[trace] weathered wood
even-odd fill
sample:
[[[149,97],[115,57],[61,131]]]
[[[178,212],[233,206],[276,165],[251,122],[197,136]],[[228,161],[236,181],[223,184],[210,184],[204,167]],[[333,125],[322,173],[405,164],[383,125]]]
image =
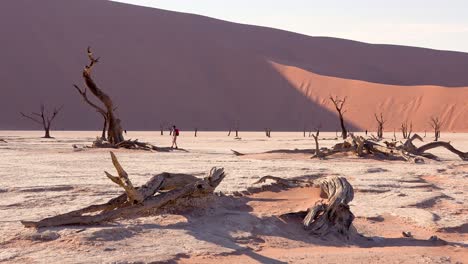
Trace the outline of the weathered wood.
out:
[[[137,190],[134,188],[132,183],[128,177],[128,176],[127,172],[123,169],[118,160],[113,152],[110,152],[111,156],[112,162],[117,171],[118,175],[118,177],[116,177],[105,171],[106,176],[115,183],[122,187],[125,191],[127,195],[128,199],[129,202],[133,204],[137,203],[141,203],[144,199],[143,195]]]
[[[354,199],[354,190],[350,183],[344,177],[329,177],[319,180],[317,183],[320,187],[323,197],[327,197],[327,202],[319,202],[309,209],[307,215],[304,219],[303,224],[305,229],[310,231],[312,234],[324,237],[331,235],[343,237],[347,240],[349,237],[354,216],[350,210],[348,203]]]
[[[254,183],[255,184],[265,183],[267,180],[271,180],[282,186],[290,188],[291,187],[296,187],[305,186],[311,182],[300,181],[302,180],[290,179],[284,179],[279,177],[268,175],[266,176],[264,176]]]
[[[426,151],[434,148],[441,147],[445,148],[451,152],[457,155],[463,160],[468,160],[468,152],[463,152],[459,150],[454,147],[448,142],[436,141],[438,142],[432,142],[424,145],[416,149],[415,152],[417,155],[421,155],[425,153]]]
[[[119,177],[108,177],[114,182],[118,184],[124,188],[125,193],[103,204],[92,205],[82,209],[37,221],[20,221],[26,227],[44,227],[70,225],[83,225],[96,224],[124,217],[135,216],[145,211],[158,209],[181,198],[188,197],[199,197],[208,195],[212,193],[225,177],[224,169],[213,167],[207,178],[201,179],[194,176],[185,174],[176,174],[164,173],[153,176],[146,184],[138,188],[134,188],[129,179],[127,173],[123,169],[115,156],[111,154],[114,165],[119,174]],[[156,194],[158,192],[166,189],[167,192]],[[98,212],[92,215],[88,214]]]

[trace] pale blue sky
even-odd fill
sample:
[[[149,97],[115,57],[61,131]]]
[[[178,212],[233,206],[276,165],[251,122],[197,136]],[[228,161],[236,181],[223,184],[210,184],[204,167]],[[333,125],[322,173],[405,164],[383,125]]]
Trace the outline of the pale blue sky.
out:
[[[344,38],[373,43],[396,44],[468,52],[468,0],[287,0],[143,0],[115,0],[117,1],[183,12],[198,14],[235,22],[278,28],[301,33],[312,36],[326,36]]]

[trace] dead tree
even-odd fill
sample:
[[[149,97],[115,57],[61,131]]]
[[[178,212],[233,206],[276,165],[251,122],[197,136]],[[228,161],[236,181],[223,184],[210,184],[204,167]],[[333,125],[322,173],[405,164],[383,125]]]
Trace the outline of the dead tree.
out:
[[[75,85],[74,86],[86,102],[102,115],[104,119],[104,126],[107,131],[107,140],[104,134],[94,142],[92,147],[101,148],[120,148],[137,149],[161,151],[165,151],[164,148],[159,148],[148,143],[138,142],[138,140],[125,140],[123,134],[124,130],[122,129],[121,122],[115,113],[117,107],[115,107],[113,102],[109,95],[108,95],[97,86],[91,75],[93,67],[99,62],[99,58],[95,58],[92,53],[90,47],[87,48],[87,55],[89,60],[89,64],[87,64],[82,72],[82,76],[88,90],[102,103],[102,107],[92,102],[88,97],[86,93],[87,89],[82,89]]]
[[[412,129],[412,122],[409,123],[409,125],[408,125],[408,121],[405,121],[405,122],[401,124],[401,128],[400,129],[402,132],[403,138],[406,139],[410,138],[411,137]]]
[[[333,103],[339,116],[341,129],[342,131],[342,138],[345,139],[347,138],[347,129],[346,129],[343,116],[346,111],[347,110],[343,110],[343,108],[346,102],[347,98],[347,97],[342,98],[344,99],[340,99],[337,95],[334,99],[331,95],[330,98],[330,99]]]
[[[375,141],[351,134],[351,138],[341,143],[339,143],[330,149],[328,148],[321,149],[322,156],[325,157],[340,153],[354,153],[358,156],[363,157],[368,157],[387,160],[404,160],[416,163],[423,163],[425,159],[439,160],[438,156],[425,152],[431,149],[439,147],[442,147],[459,156],[463,160],[468,160],[468,152],[462,152],[451,145],[450,142],[432,142],[419,147],[416,147],[413,143],[414,140],[424,141],[417,133],[400,145],[399,143],[394,141],[391,145],[387,142],[386,146],[381,145]]]
[[[241,121],[237,120],[235,122],[235,128],[234,126],[235,130],[235,137],[238,138],[240,126],[240,122]]]
[[[50,115],[46,113],[46,110],[44,105],[42,104],[40,107],[40,113],[33,112],[31,115],[27,115],[22,112],[20,112],[21,115],[26,118],[30,120],[43,126],[44,132],[45,130],[45,136],[42,138],[52,138],[50,135],[50,131],[51,125],[53,121],[56,117],[63,107],[55,108],[54,109],[53,113]]]
[[[231,134],[232,130],[232,128],[229,128],[228,134],[228,138]]]
[[[378,124],[377,137],[380,139],[384,138],[383,137],[383,131],[384,125],[386,121],[384,118],[382,113],[380,113],[380,117],[376,114],[374,114],[376,120]]]
[[[317,128],[316,131],[315,136],[313,133],[312,136],[314,138],[316,146],[315,150],[315,154],[314,157],[316,157],[320,159],[323,158],[323,155],[321,154],[319,145],[318,138],[320,133],[320,129]]]
[[[265,128],[264,130],[267,138],[268,136],[270,139],[271,135],[271,129],[269,128]]]
[[[199,128],[195,128],[194,131],[194,136],[197,137],[198,129]]]
[[[440,131],[442,124],[441,119],[440,121],[438,117],[431,117],[431,125],[434,130],[435,141],[439,141],[438,140],[440,137]]]
[[[85,83],[88,88],[95,97],[100,100],[104,107],[105,108],[100,107],[100,110],[104,110],[107,119],[106,123],[107,127],[107,139],[111,144],[116,145],[124,141],[123,130],[121,126],[121,122],[114,112],[115,110],[114,104],[111,98],[97,86],[91,75],[93,67],[99,62],[99,58],[95,59],[92,53],[90,47],[88,47],[87,52],[88,58],[90,62],[85,67],[82,73]],[[76,86],[79,91],[85,91],[81,89]]]
[[[215,189],[225,177],[224,169],[213,167],[206,178],[202,179],[196,177],[192,175],[184,174],[161,173],[150,178],[147,183],[139,187],[134,187],[127,173],[120,164],[115,155],[111,151],[112,162],[117,171],[118,176],[114,176],[105,171],[107,177],[112,181],[123,188],[124,193],[110,200],[106,203],[93,205],[67,213],[51,217],[38,221],[20,221],[24,226],[37,228],[44,227],[71,225],[85,225],[98,224],[121,218],[134,217],[142,213],[150,210],[163,209],[167,206],[173,208],[178,206],[178,202],[183,203],[194,199],[201,198],[211,195]]]

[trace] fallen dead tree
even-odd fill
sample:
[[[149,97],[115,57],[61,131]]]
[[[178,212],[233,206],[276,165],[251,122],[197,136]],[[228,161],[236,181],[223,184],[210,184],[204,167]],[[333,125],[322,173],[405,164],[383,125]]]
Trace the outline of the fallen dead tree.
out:
[[[112,148],[116,149],[120,148],[133,149],[151,151],[164,152],[168,152],[176,150],[170,147],[158,147],[148,143],[143,142],[139,142],[138,139],[133,140],[131,139],[123,141],[117,144],[113,144],[109,142],[104,139],[98,137],[94,142],[93,140],[93,146],[92,144],[91,148]],[[177,151],[188,152],[187,150],[178,147]]]
[[[434,148],[441,147],[445,148],[449,151],[459,156],[463,160],[468,160],[468,152],[463,152],[452,146],[450,142],[432,142],[416,148],[412,141],[417,140],[424,141],[418,134],[414,134],[411,138],[407,139],[404,143],[400,142],[385,142],[385,146],[380,144],[374,140],[365,138],[361,136],[355,136],[351,133],[349,138],[342,143],[338,143],[330,149],[326,148],[321,150],[322,157],[325,157],[333,155],[337,153],[343,153],[348,152],[353,153],[360,157],[374,157],[379,159],[398,160],[404,160],[416,163],[420,163],[424,162],[424,158],[436,160],[439,160],[438,156],[425,152]]]
[[[3,139],[0,139],[0,142],[7,143],[7,141]]]
[[[39,221],[20,221],[24,226],[37,228],[44,227],[71,225],[85,225],[98,224],[120,218],[134,217],[144,212],[162,209],[166,206],[171,206],[171,209],[178,202],[188,198],[190,199],[204,197],[211,195],[224,178],[226,176],[223,168],[212,168],[208,176],[203,179],[198,178],[192,175],[182,174],[162,173],[154,176],[145,184],[140,187],[134,187],[129,178],[127,173],[120,164],[115,155],[111,152],[111,156],[113,164],[117,171],[118,176],[114,176],[107,172],[104,172],[109,179],[123,188],[125,193],[108,201],[107,203],[92,205],[75,211],[43,219]]]

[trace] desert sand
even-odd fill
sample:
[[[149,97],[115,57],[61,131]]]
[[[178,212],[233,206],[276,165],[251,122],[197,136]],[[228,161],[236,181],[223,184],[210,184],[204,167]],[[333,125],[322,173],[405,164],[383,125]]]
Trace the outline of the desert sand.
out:
[[[55,124],[56,129],[73,130],[100,130],[101,117],[86,105],[71,84],[82,85],[81,71],[86,63],[86,47],[91,46],[96,56],[102,57],[95,69],[94,77],[100,88],[110,94],[116,104],[125,130],[158,130],[160,124],[175,123],[184,130],[227,130],[238,119],[242,130],[260,131],[269,126],[275,131],[298,131],[305,125],[311,129],[322,124],[322,130],[333,131],[337,129],[335,112],[330,110],[329,94],[335,94],[349,97],[348,125],[353,131],[376,130],[374,112],[382,112],[388,119],[387,131],[394,131],[407,119],[414,122],[414,131],[430,130],[429,117],[438,116],[444,119],[443,131],[468,132],[468,106],[467,102],[468,78],[468,53],[389,45],[377,45],[334,38],[307,36],[275,29],[232,23],[206,17],[130,5],[103,0],[64,1],[60,0],[2,0],[0,11],[0,32],[7,37],[2,39],[0,74],[2,96],[0,96],[0,129],[40,129],[35,124],[20,118],[19,112],[37,111],[40,104],[44,103],[51,108],[65,105]]]
[[[309,154],[257,154],[264,151],[280,149],[313,149],[313,139],[302,137],[302,132],[272,132],[272,138],[266,138],[262,132],[240,132],[241,140],[235,140],[224,132],[200,132],[196,139],[192,132],[183,130],[178,144],[189,152],[178,151],[166,153],[124,150],[115,150],[116,154],[136,185],[143,184],[152,175],[163,171],[190,173],[203,178],[212,166],[224,167],[228,175],[218,188],[223,195],[201,202],[198,206],[185,210],[156,212],[129,219],[120,219],[102,225],[28,229],[21,226],[20,220],[36,220],[107,200],[121,193],[121,189],[106,178],[103,170],[114,171],[107,149],[73,149],[71,145],[88,145],[100,132],[53,132],[54,139],[40,139],[41,131],[0,131],[0,137],[8,142],[0,142],[0,233],[0,262],[11,263],[205,263],[209,262],[224,263],[465,263],[468,258],[467,220],[468,216],[468,165],[453,154],[442,149],[430,151],[443,159],[439,162],[431,161],[421,165],[400,161],[383,161],[350,157],[329,158],[325,160],[310,159]],[[344,176],[355,188],[355,197],[350,206],[356,217],[354,224],[361,237],[345,242],[332,239],[321,239],[308,234],[303,230],[298,219],[279,216],[285,213],[308,208],[320,199],[318,189],[313,187],[285,189],[273,183],[254,184],[261,176],[271,175],[289,179],[316,179],[332,175]],[[170,136],[161,136],[156,132],[129,132],[127,138],[136,138],[161,146],[170,146]],[[468,151],[468,133],[442,133],[442,140],[449,141],[463,151]],[[331,146],[339,140],[321,140],[321,146]],[[334,138],[336,133],[322,133],[321,138]],[[233,155],[231,148],[248,155],[238,157]],[[412,232],[413,238],[404,238],[401,232]],[[438,240],[428,240],[435,235]],[[425,141],[432,141],[429,134]]]

